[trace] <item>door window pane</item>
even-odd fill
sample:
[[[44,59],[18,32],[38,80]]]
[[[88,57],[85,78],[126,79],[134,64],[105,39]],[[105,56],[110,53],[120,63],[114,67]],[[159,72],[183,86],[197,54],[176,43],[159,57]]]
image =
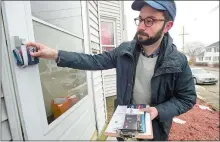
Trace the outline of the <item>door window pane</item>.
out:
[[[83,37],[81,9],[81,2],[79,1],[31,1],[31,11],[33,16],[38,18],[42,20],[57,26],[68,31],[69,32],[77,35],[81,37]]]
[[[86,78],[86,72],[81,70],[66,68],[57,67],[55,61],[51,60],[46,60],[40,59],[39,69],[41,82],[47,118],[49,124],[78,102],[84,97],[88,94]],[[50,27],[35,21],[33,21],[33,25],[34,31],[35,41],[42,43],[52,48],[70,51],[80,52],[84,52],[83,47],[83,40]]]
[[[110,51],[114,49],[116,47],[104,47],[103,45],[102,50],[103,48],[103,52],[106,51]]]
[[[102,45],[113,45],[113,46],[115,45],[114,36],[114,27],[113,22],[101,22],[101,33]]]

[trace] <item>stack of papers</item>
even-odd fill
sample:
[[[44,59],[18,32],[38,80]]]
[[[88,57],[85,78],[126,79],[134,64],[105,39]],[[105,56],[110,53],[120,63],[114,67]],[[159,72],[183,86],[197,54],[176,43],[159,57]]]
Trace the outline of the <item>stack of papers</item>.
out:
[[[142,112],[138,109],[132,108],[128,108],[128,106],[124,105],[120,106],[120,104],[116,109],[105,132],[105,134],[106,136],[117,137],[117,130],[123,129],[124,124],[126,115],[131,115],[144,114],[144,112]],[[152,123],[150,119],[150,115],[149,113],[145,113],[145,132],[143,133],[138,133],[138,135],[136,135],[136,138],[145,139],[153,139]]]

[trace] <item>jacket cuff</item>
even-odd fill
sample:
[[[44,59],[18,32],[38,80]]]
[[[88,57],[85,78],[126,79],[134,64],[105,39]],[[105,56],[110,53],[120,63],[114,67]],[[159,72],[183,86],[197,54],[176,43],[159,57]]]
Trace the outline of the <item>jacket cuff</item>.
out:
[[[162,110],[163,109],[159,106],[153,106],[157,109],[158,113],[158,116],[155,118],[158,119],[161,123],[164,119],[165,121],[166,115],[164,112],[166,111]]]
[[[58,64],[60,61],[60,50],[58,50],[58,55],[56,59],[55,60],[56,63]]]
[[[58,53],[57,59],[55,60],[57,64],[58,67],[65,67],[66,65],[66,59],[67,61],[66,56],[67,51],[59,50]]]

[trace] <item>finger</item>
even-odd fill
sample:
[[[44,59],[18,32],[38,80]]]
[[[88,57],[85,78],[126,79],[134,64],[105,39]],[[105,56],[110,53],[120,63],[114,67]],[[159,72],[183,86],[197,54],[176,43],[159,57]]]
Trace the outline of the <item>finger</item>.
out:
[[[30,46],[34,47],[38,49],[40,49],[40,44],[39,44],[35,42],[27,42],[26,45],[27,48],[31,47]]]
[[[149,112],[149,108],[144,108],[140,109],[140,111],[147,112]]]
[[[155,118],[150,114],[151,121]]]
[[[39,52],[30,52],[30,55],[34,57],[40,57],[41,55],[41,51],[37,51]]]

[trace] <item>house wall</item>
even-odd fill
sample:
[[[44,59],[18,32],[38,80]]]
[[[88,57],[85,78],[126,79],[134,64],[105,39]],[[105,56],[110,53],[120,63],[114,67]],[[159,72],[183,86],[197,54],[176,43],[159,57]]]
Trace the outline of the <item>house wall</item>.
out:
[[[214,48],[211,48],[211,52],[206,52],[205,51],[204,58],[203,62],[214,63],[215,61],[214,62],[214,57],[219,56],[219,52],[214,52]],[[207,60],[206,57],[211,57],[211,60]]]
[[[102,17],[115,18],[116,20],[116,28],[117,38],[116,42],[117,41],[116,45],[118,45],[122,42],[123,38],[123,26],[122,19],[123,21],[122,17],[123,19],[122,11],[123,7],[122,3],[124,2],[121,1],[100,1],[100,14]]]
[[[1,86],[1,116],[2,114],[1,121],[1,140],[5,141],[9,141],[12,140],[11,130],[10,129],[9,125],[8,116],[5,103],[4,94],[2,87],[2,84]]]
[[[11,130],[10,129],[9,125],[8,114],[6,109],[5,100],[4,93],[5,95],[2,85],[2,80],[1,83],[1,87],[0,85],[1,89],[0,87],[1,93],[1,104],[0,102],[1,108],[1,127],[0,136],[1,140],[3,140],[7,141],[12,140]],[[2,47],[1,52],[6,49],[6,45],[4,31],[2,23],[1,25],[1,29],[0,31],[2,31],[1,34]],[[2,19],[2,15],[0,15],[0,21],[4,21]],[[2,57],[0,61],[2,62]]]
[[[116,30],[116,47],[121,44],[124,40],[124,34],[126,34],[124,23],[124,17],[123,19],[124,14],[123,5],[123,1],[100,1],[100,10],[101,20],[115,20],[116,26],[115,24]],[[116,73],[115,69],[109,69],[111,70],[103,71],[104,81],[105,98],[106,97],[112,96],[116,95]]]
[[[197,56],[196,58],[196,62],[199,63],[207,63],[210,64],[217,63],[220,61],[216,61],[215,62],[214,57],[219,57],[219,52],[215,52],[213,47],[212,49],[211,47],[211,51],[209,52],[208,53],[206,49],[204,52],[204,56]],[[203,57],[203,60],[200,60],[201,57]],[[210,60],[207,58],[210,57]]]
[[[98,133],[100,135],[103,128],[105,124],[106,120],[106,107],[104,94],[103,79],[102,71],[92,71],[93,87],[94,96],[95,104],[95,108],[96,118]],[[96,54],[101,53],[100,40],[100,26],[99,7],[99,2],[97,1],[88,1],[88,10],[89,18],[88,20],[89,24],[90,50],[91,54]]]

